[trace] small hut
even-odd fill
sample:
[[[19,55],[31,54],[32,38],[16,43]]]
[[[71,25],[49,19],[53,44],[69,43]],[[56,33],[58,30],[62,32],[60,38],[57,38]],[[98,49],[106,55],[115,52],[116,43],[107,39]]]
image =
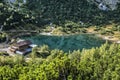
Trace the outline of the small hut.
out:
[[[12,44],[9,49],[10,52],[24,55],[27,53],[31,52],[33,47],[36,47],[36,45],[32,44],[32,42],[28,40],[23,40],[25,41],[22,41]]]

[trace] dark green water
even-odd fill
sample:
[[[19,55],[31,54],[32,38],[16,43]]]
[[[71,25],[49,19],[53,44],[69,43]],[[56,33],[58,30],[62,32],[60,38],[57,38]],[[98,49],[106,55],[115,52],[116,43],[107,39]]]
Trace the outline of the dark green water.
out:
[[[30,40],[35,44],[39,45],[40,46],[44,45],[48,45],[50,49],[60,49],[64,51],[71,51],[80,49],[80,50],[84,49],[82,48],[89,49],[93,47],[99,47],[106,42],[100,38],[99,38],[96,36],[92,34],[81,34],[77,35],[79,34],[75,35],[63,36],[54,36],[40,35],[26,37],[22,37],[23,39]]]

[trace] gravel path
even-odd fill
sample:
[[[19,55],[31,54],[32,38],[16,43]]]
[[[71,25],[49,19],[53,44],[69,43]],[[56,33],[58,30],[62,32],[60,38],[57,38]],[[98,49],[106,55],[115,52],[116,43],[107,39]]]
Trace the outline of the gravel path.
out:
[[[7,52],[8,48],[2,48],[4,49],[0,49],[0,52]]]
[[[120,40],[119,39],[114,37],[115,36],[108,36],[100,35],[96,35],[99,37],[103,39],[103,40],[107,40],[112,42],[115,43],[120,44]]]
[[[8,46],[8,44],[2,43],[0,43],[0,52],[7,52]]]

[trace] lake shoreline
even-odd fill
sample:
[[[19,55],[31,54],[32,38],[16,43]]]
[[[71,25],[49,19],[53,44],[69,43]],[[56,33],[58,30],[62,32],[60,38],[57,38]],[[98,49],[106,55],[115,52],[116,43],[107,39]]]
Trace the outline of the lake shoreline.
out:
[[[113,36],[105,35],[101,35],[100,33],[92,32],[82,33],[78,33],[66,34],[57,35],[55,34],[51,34],[50,32],[48,33],[44,32],[39,34],[41,35],[54,36],[64,36],[62,35],[66,36],[75,35],[79,34],[77,35],[82,34],[86,34],[90,35],[88,34],[92,35],[96,35],[96,37],[98,37],[104,40],[109,41],[111,42],[120,44],[120,40],[117,38]]]
[[[69,36],[84,35],[92,35],[96,37],[97,39],[97,37],[101,39],[102,40],[103,40],[114,43],[119,44],[120,44],[120,40],[117,40],[119,39],[112,37],[114,36],[110,36],[102,35],[98,33],[92,33],[94,32],[90,33],[92,32],[88,33],[77,33],[67,34],[63,34],[59,35],[53,34],[49,32],[40,32],[42,33],[31,35],[33,34],[25,35],[18,36],[19,39],[23,39],[20,37],[26,37],[39,35],[38,36],[40,35],[45,36],[53,36],[51,37],[55,36],[56,37],[66,36],[70,37]],[[6,52],[7,48],[10,46],[9,43],[8,43],[2,42],[4,43],[0,43],[0,52]]]
[[[57,35],[59,34],[55,34],[51,32],[41,32],[39,33],[29,34],[25,35],[27,34],[23,35],[20,35],[15,38],[17,38],[27,36],[29,36],[34,35],[32,36],[36,35],[40,35],[51,36],[66,36],[77,35],[82,34],[95,35],[95,36],[107,41],[109,41],[115,43],[120,44],[120,40],[117,38],[116,38],[113,36],[102,35],[99,33],[95,32],[91,32],[81,33],[82,32],[78,33],[74,33],[68,34],[67,33],[61,34]],[[0,46],[6,47],[7,45],[8,47],[8,44],[4,42],[2,43],[0,43]],[[2,47],[0,47],[0,48],[1,48]]]

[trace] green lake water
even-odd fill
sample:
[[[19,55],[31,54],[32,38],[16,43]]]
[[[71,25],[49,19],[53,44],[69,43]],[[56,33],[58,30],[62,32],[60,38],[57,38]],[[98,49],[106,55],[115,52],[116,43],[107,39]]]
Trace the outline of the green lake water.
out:
[[[95,35],[91,34],[78,34],[76,35],[62,36],[55,36],[41,35],[35,35],[37,36],[33,35],[35,36],[22,37],[22,39],[29,40],[31,40],[33,43],[39,45],[37,46],[48,45],[50,49],[60,49],[64,51],[71,51],[80,49],[80,50],[84,49],[82,48],[89,49],[93,47],[99,47],[107,41],[103,40]]]

